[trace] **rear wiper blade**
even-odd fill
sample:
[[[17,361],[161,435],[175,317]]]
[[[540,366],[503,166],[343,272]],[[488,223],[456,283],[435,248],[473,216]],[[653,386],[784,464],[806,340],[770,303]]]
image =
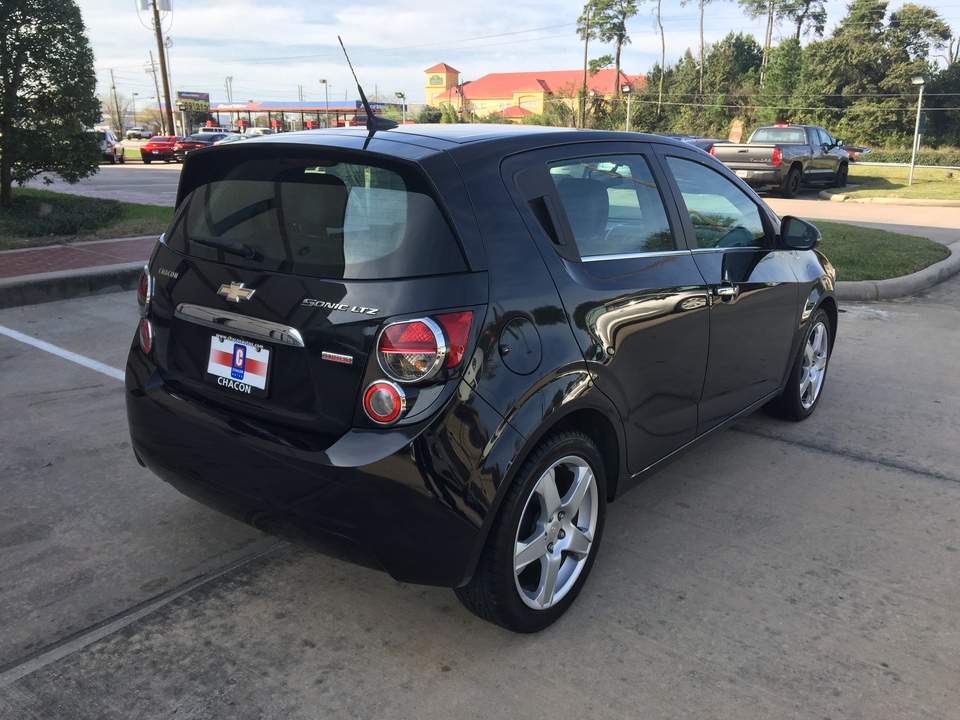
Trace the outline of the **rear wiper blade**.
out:
[[[263,258],[256,249],[242,242],[225,238],[210,236],[191,236],[189,240],[196,243],[215,248],[220,249],[226,252],[249,259],[258,260]]]

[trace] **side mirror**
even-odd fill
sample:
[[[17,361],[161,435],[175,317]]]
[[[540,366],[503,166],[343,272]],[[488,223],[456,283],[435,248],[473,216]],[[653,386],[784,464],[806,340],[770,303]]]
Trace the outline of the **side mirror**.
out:
[[[835,146],[837,147],[841,147],[845,145],[845,144],[844,140],[840,139],[834,139]]]
[[[814,225],[802,219],[791,216],[787,216],[782,219],[780,234],[783,244],[790,249],[801,250],[809,250],[817,247],[821,239],[821,233]]]

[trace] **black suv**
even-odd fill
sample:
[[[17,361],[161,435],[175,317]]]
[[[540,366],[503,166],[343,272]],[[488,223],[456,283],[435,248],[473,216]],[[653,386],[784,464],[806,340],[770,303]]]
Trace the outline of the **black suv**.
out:
[[[133,446],[140,461],[183,493],[262,530],[386,572],[400,581],[452,587],[465,606],[481,617],[522,633],[539,630],[556,620],[575,600],[598,553],[607,503],[702,439],[761,406],[795,421],[811,415],[821,395],[837,321],[833,267],[817,252],[817,229],[798,218],[779,219],[743,182],[707,154],[673,140],[638,134],[492,125],[429,125],[374,132],[350,129],[285,134],[190,153],[183,168],[174,220],[153,253],[138,288],[142,316],[126,367],[126,400]]]

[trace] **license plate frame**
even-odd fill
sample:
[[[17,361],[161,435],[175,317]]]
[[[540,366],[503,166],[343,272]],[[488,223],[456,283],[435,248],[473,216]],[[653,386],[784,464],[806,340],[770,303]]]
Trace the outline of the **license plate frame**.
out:
[[[262,398],[268,397],[270,375],[273,363],[272,348],[261,343],[240,338],[223,333],[212,333],[207,357],[206,378],[232,394],[237,394]]]

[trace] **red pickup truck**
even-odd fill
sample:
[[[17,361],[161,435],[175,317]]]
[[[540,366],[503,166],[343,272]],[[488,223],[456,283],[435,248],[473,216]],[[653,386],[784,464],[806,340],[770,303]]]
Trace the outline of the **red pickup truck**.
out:
[[[832,137],[822,127],[792,124],[778,124],[756,128],[745,144],[715,144],[710,152],[753,188],[776,190],[785,198],[795,198],[803,184],[825,184],[835,187],[843,187],[847,183],[849,156],[841,147],[843,142]]]

